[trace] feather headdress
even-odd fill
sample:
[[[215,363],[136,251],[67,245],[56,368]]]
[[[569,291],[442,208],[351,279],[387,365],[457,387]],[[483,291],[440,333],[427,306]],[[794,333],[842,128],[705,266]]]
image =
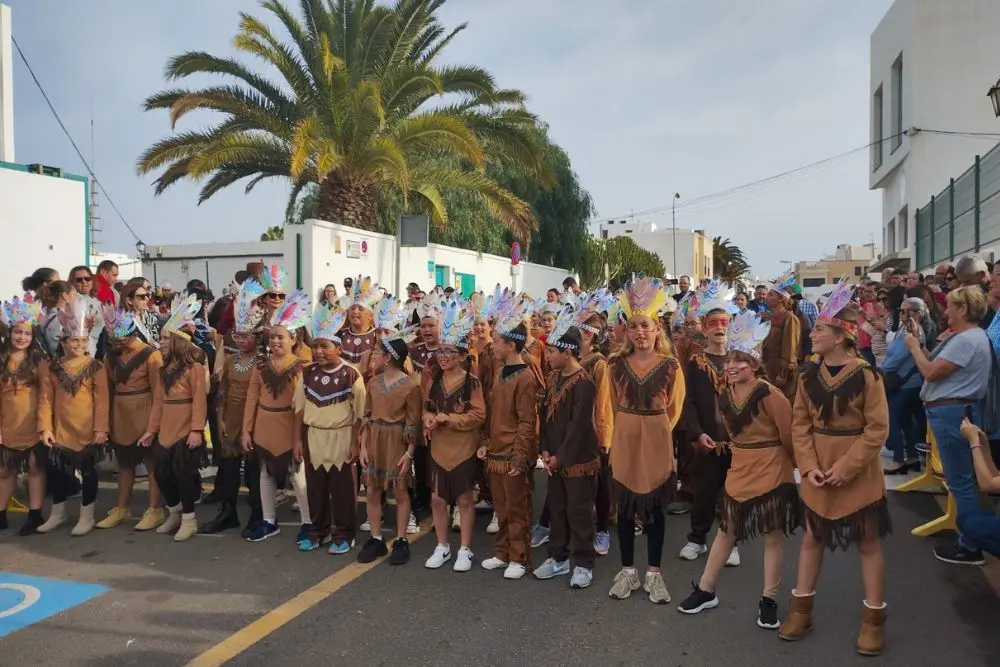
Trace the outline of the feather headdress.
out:
[[[178,295],[173,299],[171,313],[162,328],[162,332],[179,335],[190,340],[190,335],[183,329],[194,328],[196,319],[201,309],[202,304],[198,294],[191,294],[184,297]]]
[[[641,315],[656,319],[669,298],[665,284],[659,279],[639,274],[634,276],[626,286],[622,303],[624,312],[627,319]]]
[[[373,282],[371,278],[367,276],[358,276],[353,285],[352,296],[352,305],[359,306],[371,312],[379,302],[381,297],[379,285]]]
[[[286,300],[272,315],[270,323],[272,327],[280,326],[292,332],[307,324],[312,316],[309,296],[302,290],[295,290]]]
[[[287,281],[287,272],[277,264],[271,264],[264,267],[265,270],[260,274],[260,282],[263,287],[265,293],[273,293],[284,294],[286,289]]]
[[[705,288],[699,290],[696,296],[697,301],[694,313],[703,318],[710,312],[720,310],[732,315],[737,314],[739,310],[732,300],[735,295],[735,291],[731,289],[723,290],[721,283],[717,278],[713,278]]]
[[[468,298],[469,306],[475,318],[485,317],[488,300],[486,296],[481,292],[473,292]]]
[[[336,304],[332,307],[326,304],[322,304],[313,312],[311,334],[314,339],[323,339],[333,341],[339,345],[342,341],[339,334],[347,319],[347,312]]]
[[[436,291],[431,291],[425,295],[417,306],[416,310],[420,319],[431,318],[436,319],[440,319],[441,313],[441,295]]]
[[[842,277],[828,298],[819,314],[817,321],[829,324],[845,331],[849,336],[856,337],[858,330],[857,324],[838,319],[837,315],[851,302],[853,290],[847,281],[847,277]]]
[[[77,299],[74,304],[67,304],[57,311],[57,317],[61,327],[63,338],[82,337],[88,337],[93,329],[100,314],[89,302],[83,299]]]
[[[440,343],[444,345],[468,348],[468,337],[476,320],[467,301],[463,299],[450,299],[442,303],[442,313],[439,328]]]
[[[534,300],[534,313],[540,315],[549,315],[556,316],[564,309],[564,304],[559,301],[554,302],[550,302],[545,298]]]
[[[608,305],[607,312],[607,319],[610,326],[620,323],[624,323],[627,319],[623,303],[625,298],[624,294],[624,290],[619,290],[614,296],[614,300]]]
[[[499,312],[506,307],[508,300],[515,298],[515,294],[508,289],[503,287],[498,283],[492,293],[486,297],[485,304],[481,315],[493,321]]]
[[[566,303],[558,315],[555,324],[546,337],[546,344],[563,349],[575,350],[579,349],[579,339],[572,341],[564,338],[567,333],[573,328],[579,326],[577,322],[577,315],[572,305]]]
[[[247,278],[234,294],[234,316],[235,324],[234,329],[235,333],[247,334],[255,332],[260,326],[264,314],[258,303],[258,299],[264,292],[263,286],[256,280],[252,278]]]
[[[614,307],[619,310],[615,296],[605,288],[599,288],[593,292],[581,294],[578,298],[577,308],[574,313],[577,328],[595,334],[600,333],[600,329],[587,324],[587,320],[594,315],[607,312]]]
[[[116,308],[110,305],[103,306],[103,317],[104,327],[109,337],[113,339],[123,339],[137,332],[136,322],[131,312],[121,308]]]
[[[770,322],[761,320],[759,314],[751,310],[747,310],[734,316],[728,327],[726,342],[728,351],[734,351],[748,354],[759,362],[761,358],[761,347],[770,332],[771,326]]]
[[[40,302],[36,301],[32,294],[28,293],[22,298],[15,296],[9,301],[5,301],[0,312],[0,317],[8,327],[12,327],[16,324],[27,324],[32,327],[38,326],[42,321],[45,311]]]
[[[387,296],[382,298],[374,305],[374,325],[376,329],[395,331],[401,329],[406,323],[408,315],[408,310],[401,302],[398,298]]]
[[[694,314],[696,299],[696,292],[690,291],[678,302],[671,318],[671,326],[674,328],[682,327],[688,316]]]
[[[510,290],[505,289],[498,300],[492,306],[495,310],[491,314],[491,319],[495,320],[494,325],[495,332],[504,337],[514,340],[526,341],[526,336],[518,333],[513,333],[514,329],[523,324],[525,320],[531,316],[535,304],[531,299],[526,299]]]
[[[773,291],[787,298],[791,298],[792,295],[801,291],[796,282],[794,271],[788,271],[777,279],[771,289]]]

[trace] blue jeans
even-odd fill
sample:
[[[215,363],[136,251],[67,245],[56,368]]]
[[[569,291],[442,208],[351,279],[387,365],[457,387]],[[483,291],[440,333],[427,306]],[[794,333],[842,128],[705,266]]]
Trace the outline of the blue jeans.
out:
[[[900,389],[888,395],[888,403],[890,420],[889,425],[888,445],[893,452],[893,460],[897,463],[902,463],[907,459],[913,460],[917,458],[916,443],[924,441],[925,433],[919,431],[919,424],[918,417],[923,415],[924,409],[919,396],[920,387]]]
[[[984,509],[980,509],[964,514],[960,512],[958,518],[958,526],[963,535],[980,546],[982,550],[1000,559],[1000,517]]]
[[[968,441],[959,433],[960,425],[965,416],[966,406],[961,404],[935,406],[926,409],[927,418],[935,438],[947,485],[956,503],[958,514],[958,522],[962,521],[963,515],[971,515],[981,510],[979,494]],[[960,532],[959,537],[959,545],[968,550],[975,551],[981,549],[973,538]],[[973,423],[981,426],[981,417],[978,405],[972,405]]]

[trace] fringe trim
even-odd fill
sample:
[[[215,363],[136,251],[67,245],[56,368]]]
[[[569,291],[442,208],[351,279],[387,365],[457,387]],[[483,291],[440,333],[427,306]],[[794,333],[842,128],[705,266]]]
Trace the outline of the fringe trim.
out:
[[[428,487],[447,503],[452,504],[456,502],[460,496],[473,491],[480,474],[479,460],[474,456],[459,464],[450,471],[444,469],[430,456],[428,456]]]
[[[39,358],[37,353],[29,349],[22,361],[15,370],[12,371],[9,366],[9,357],[5,355],[0,358],[0,385],[14,384],[15,394],[19,387],[30,387],[34,385],[37,379],[38,373]]]
[[[675,471],[665,482],[651,492],[644,494],[638,494],[629,489],[617,480],[612,480],[615,505],[618,509],[618,521],[626,521],[633,518],[645,522],[652,522],[662,518],[667,506],[674,498],[677,492],[677,475]]]
[[[189,367],[181,366],[172,363],[167,366],[161,367],[160,372],[164,396],[166,396],[174,386],[184,375]]]
[[[220,451],[223,459],[240,459],[244,457],[245,453],[239,441],[234,441],[230,442],[223,442],[220,446]]]
[[[269,391],[274,399],[278,398],[285,388],[292,380],[293,376],[301,371],[302,365],[301,361],[296,361],[281,371],[277,371],[269,359],[263,358],[258,361],[257,367],[261,375],[262,381]]]
[[[588,462],[576,464],[559,471],[559,475],[565,478],[573,478],[593,476],[597,475],[601,469],[601,461],[599,457]]]
[[[547,415],[554,415],[559,406],[573,390],[576,384],[589,376],[585,370],[581,369],[561,382],[560,371],[555,371],[550,374],[547,383],[547,390],[545,406]]]
[[[155,450],[148,447],[141,447],[136,444],[126,445],[111,445],[109,442],[109,454],[112,454],[120,467],[129,468],[133,468],[145,459],[148,455],[153,455]]]
[[[137,353],[127,362],[123,362],[123,355],[118,352],[113,350],[108,353],[107,357],[111,364],[111,374],[112,385],[125,384],[136,369],[147,361],[154,351],[151,347],[145,347]]]
[[[256,453],[261,466],[266,468],[267,472],[275,479],[283,479],[286,474],[293,459],[293,452],[290,450],[276,457],[263,447],[255,446],[254,450]]]
[[[728,384],[725,377],[707,357],[707,352],[701,351],[692,356],[692,360],[698,369],[708,376],[712,384],[717,395],[722,395],[725,391]]]
[[[512,469],[518,469],[525,473],[529,469],[526,463],[518,460],[515,456],[501,457],[487,453],[487,457],[484,463],[484,467],[487,473],[505,474],[509,473]]]
[[[158,474],[170,473],[177,475],[194,475],[209,465],[208,449],[204,444],[194,449],[188,447],[185,438],[168,446],[159,445],[154,447],[155,467]]]
[[[70,450],[59,445],[53,445],[47,452],[49,462],[57,469],[64,472],[71,473],[82,469],[84,463],[89,462],[96,463],[106,457],[106,449],[102,446],[89,446],[81,451]]]
[[[847,551],[851,544],[862,542],[865,538],[877,536],[880,540],[892,532],[892,525],[888,507],[887,497],[883,495],[881,499],[845,517],[838,519],[830,519],[822,517],[802,502],[803,525],[826,546],[832,551],[839,549]]]
[[[22,449],[15,449],[0,445],[0,468],[10,471],[14,471],[17,474],[27,472],[30,456],[34,452],[36,456],[36,464],[43,468],[47,459],[47,454],[45,445],[41,443],[36,444]]]
[[[744,403],[740,405],[735,402],[733,393],[731,388],[727,388],[720,398],[720,409],[731,438],[735,437],[759,415],[763,399],[770,395],[771,385],[762,380],[758,380],[757,386],[752,389]]]
[[[99,371],[103,371],[103,363],[93,360],[75,376],[71,376],[63,366],[60,360],[53,360],[50,367],[51,371],[65,392],[75,397],[85,381],[94,377]]]
[[[679,368],[679,363],[677,358],[664,356],[644,377],[639,377],[628,361],[628,357],[618,357],[611,361],[611,374],[617,393],[626,406],[640,410],[648,410],[653,409],[655,400],[660,394],[669,390],[673,384],[674,378]]]
[[[779,530],[787,537],[794,533],[802,524],[802,510],[796,483],[785,483],[760,496],[742,502],[734,499],[724,492],[721,498],[721,507],[720,528],[726,532],[732,531],[738,544]]]
[[[596,367],[600,361],[607,361],[606,357],[600,352],[593,352],[581,361],[581,365],[593,378]]]
[[[834,380],[834,384],[829,385],[821,374],[822,361],[810,363],[802,373],[802,384],[807,396],[817,409],[821,421],[826,422],[830,420],[835,408],[838,415],[844,415],[851,401],[864,393],[867,382],[867,375],[871,375],[878,382],[879,374],[864,360],[858,359],[854,368],[844,369]]]

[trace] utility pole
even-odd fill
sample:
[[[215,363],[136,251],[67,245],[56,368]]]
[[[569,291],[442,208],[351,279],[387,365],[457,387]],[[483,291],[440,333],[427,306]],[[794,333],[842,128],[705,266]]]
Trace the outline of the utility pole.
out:
[[[96,255],[100,241],[100,236],[103,231],[102,221],[99,214],[98,199],[98,187],[96,179],[92,176],[90,179],[90,205],[88,214],[89,216],[90,240],[90,251],[91,256]],[[96,171],[95,148],[95,133],[93,115],[91,121],[91,169]]]
[[[675,193],[672,202],[672,240],[673,262],[672,271],[674,280],[678,278],[677,271],[677,258],[676,235],[676,202],[680,197],[680,193]]]

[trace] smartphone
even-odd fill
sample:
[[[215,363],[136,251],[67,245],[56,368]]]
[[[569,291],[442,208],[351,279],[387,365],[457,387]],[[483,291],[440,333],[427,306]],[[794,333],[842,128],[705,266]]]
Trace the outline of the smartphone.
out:
[[[971,422],[973,422],[973,412],[972,405],[966,405],[965,408],[965,417]]]

